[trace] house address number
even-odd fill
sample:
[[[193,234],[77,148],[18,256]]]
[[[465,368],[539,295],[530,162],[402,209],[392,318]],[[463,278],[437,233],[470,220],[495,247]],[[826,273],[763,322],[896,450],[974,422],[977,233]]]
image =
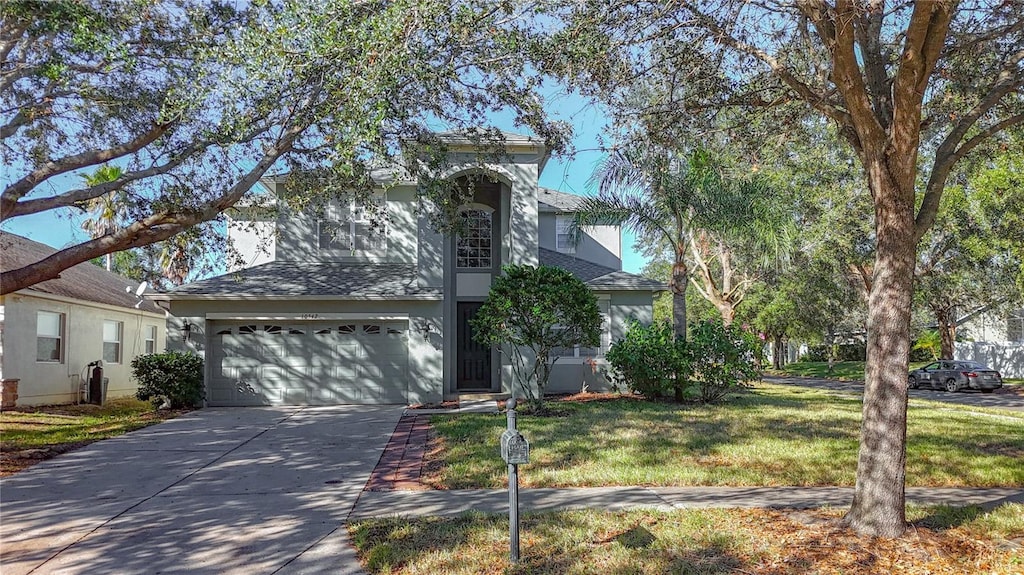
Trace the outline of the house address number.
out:
[[[303,313],[305,314],[301,314],[300,319],[307,320],[311,320],[320,319],[320,314],[316,313]]]

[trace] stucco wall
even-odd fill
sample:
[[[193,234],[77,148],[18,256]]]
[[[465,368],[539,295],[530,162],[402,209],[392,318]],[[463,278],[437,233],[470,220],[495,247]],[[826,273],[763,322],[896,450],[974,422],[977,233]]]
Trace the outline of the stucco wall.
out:
[[[286,206],[280,207],[275,255],[277,261],[304,261],[325,262],[329,261],[415,263],[417,258],[418,229],[417,202],[415,188],[408,186],[399,186],[387,191],[386,200],[386,218],[384,234],[384,247],[367,251],[358,250],[352,255],[342,255],[332,252],[321,252],[318,246],[317,217],[311,214],[293,211]],[[376,228],[373,233],[381,233]]]
[[[304,315],[319,316],[326,314],[348,314],[352,317],[407,316],[409,320],[408,340],[409,350],[409,403],[431,403],[441,401],[443,394],[443,360],[444,330],[442,318],[442,305],[440,301],[354,301],[332,300],[254,300],[250,301],[232,300],[171,301],[171,317],[168,322],[168,346],[173,349],[188,350],[204,356],[209,343],[206,325],[208,314],[230,314],[240,319],[259,315],[300,317]],[[193,326],[188,342],[183,339],[181,327],[186,320]],[[423,326],[430,324],[430,332],[424,337]]]
[[[165,318],[152,313],[64,299],[22,294],[15,294],[4,297],[3,377],[20,379],[18,405],[38,405],[75,402],[81,377],[88,363],[103,358],[103,320],[119,321],[123,324],[121,362],[116,364],[104,362],[104,377],[109,378],[108,398],[133,395],[137,387],[131,376],[130,362],[137,355],[143,354],[145,350],[144,327],[157,326],[156,352],[164,352],[166,341],[164,326]],[[36,362],[36,328],[38,311],[49,311],[64,314],[63,362],[59,363]]]
[[[227,222],[227,235],[238,258],[228,258],[226,271],[231,272],[274,261],[276,250],[276,220],[266,220],[254,219],[242,220],[240,214],[233,218],[229,218]]]
[[[621,269],[621,235],[619,226],[594,226],[583,229],[581,238],[573,253],[578,258],[615,269]],[[557,214],[550,212],[540,212],[539,217],[539,246],[553,251],[559,251],[556,246]]]

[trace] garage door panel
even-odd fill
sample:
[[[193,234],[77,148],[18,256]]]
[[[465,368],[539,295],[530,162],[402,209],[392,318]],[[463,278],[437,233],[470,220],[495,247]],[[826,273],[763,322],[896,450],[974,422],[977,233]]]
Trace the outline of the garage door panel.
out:
[[[405,403],[408,373],[407,340],[407,321],[391,321],[239,322],[211,322],[213,336],[208,355],[213,363],[208,388],[208,400],[211,405],[319,405],[345,403]]]

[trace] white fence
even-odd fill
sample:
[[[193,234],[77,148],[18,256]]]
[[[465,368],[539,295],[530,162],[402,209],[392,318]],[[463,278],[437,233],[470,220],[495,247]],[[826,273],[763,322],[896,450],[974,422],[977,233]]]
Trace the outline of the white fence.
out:
[[[1024,378],[1024,344],[1017,342],[956,342],[954,359],[969,361],[976,361],[1000,372],[1003,377],[1018,378]]]

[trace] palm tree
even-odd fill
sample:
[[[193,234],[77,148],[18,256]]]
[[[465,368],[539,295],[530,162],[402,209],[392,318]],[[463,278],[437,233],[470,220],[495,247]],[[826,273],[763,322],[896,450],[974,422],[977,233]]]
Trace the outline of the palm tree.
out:
[[[98,238],[117,231],[125,208],[124,191],[113,191],[90,200],[85,205],[85,210],[91,213],[93,216],[83,221],[82,228],[89,233],[91,238]],[[99,167],[91,174],[81,176],[86,186],[90,187],[114,181],[121,177],[124,171],[120,167],[108,164]],[[104,256],[106,270],[112,271],[113,263],[112,254],[108,253]]]
[[[637,147],[614,151],[598,167],[591,179],[598,184],[598,196],[584,199],[575,212],[571,232],[578,240],[580,228],[596,225],[620,225],[637,234],[654,237],[670,249],[673,254],[669,285],[672,294],[674,331],[678,337],[686,337],[686,291],[689,281],[688,250],[693,230],[693,217],[704,211],[702,205],[711,190],[719,188],[720,180],[718,173],[712,169],[706,152],[696,151],[687,157],[659,148]]]
[[[701,294],[718,308],[725,323],[729,323],[751,280],[735,278],[733,246],[737,238],[756,238],[757,244],[770,247],[761,250],[763,254],[782,253],[785,235],[776,224],[780,210],[770,201],[771,190],[762,177],[731,177],[721,162],[715,160],[708,151],[701,149],[685,154],[654,147],[638,147],[614,152],[600,164],[591,180],[598,184],[598,196],[584,199],[578,207],[570,232],[578,239],[580,229],[588,226],[618,224],[637,234],[653,238],[673,254],[669,285],[672,295],[674,332],[680,337],[686,337],[686,289],[692,281]],[[691,276],[691,261],[695,266],[699,282]]]

